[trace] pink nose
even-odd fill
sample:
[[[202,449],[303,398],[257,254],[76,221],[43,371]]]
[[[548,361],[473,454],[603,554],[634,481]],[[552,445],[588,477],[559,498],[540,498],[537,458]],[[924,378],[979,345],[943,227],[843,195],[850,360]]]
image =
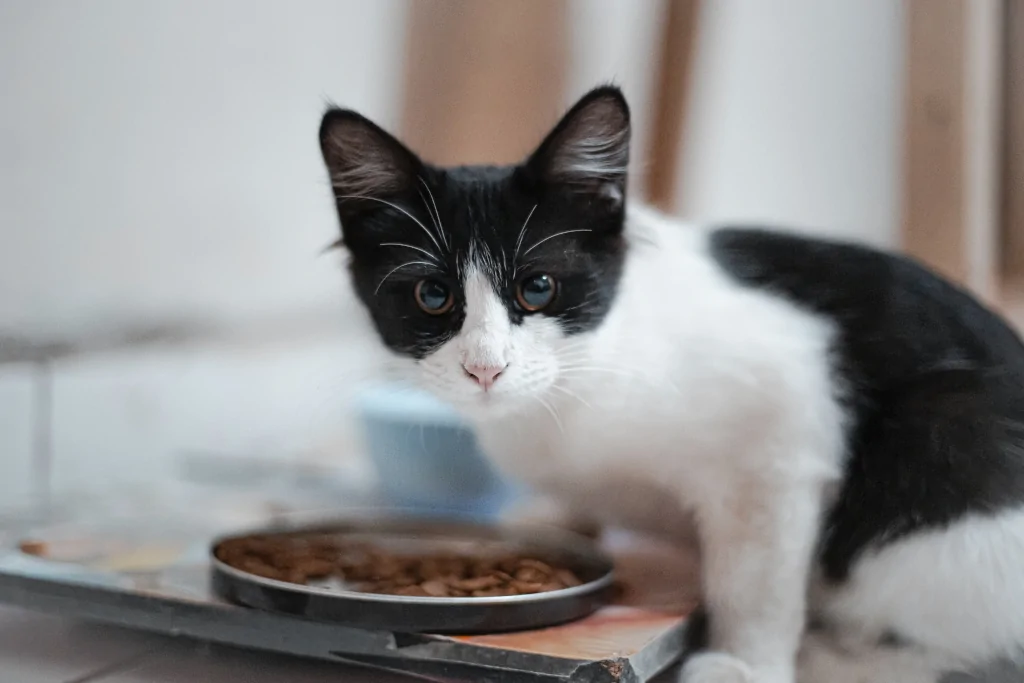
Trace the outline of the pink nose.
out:
[[[494,383],[505,369],[507,365],[498,366],[496,365],[479,365],[471,364],[469,365],[464,365],[464,369],[468,376],[475,380],[485,390],[489,389]]]

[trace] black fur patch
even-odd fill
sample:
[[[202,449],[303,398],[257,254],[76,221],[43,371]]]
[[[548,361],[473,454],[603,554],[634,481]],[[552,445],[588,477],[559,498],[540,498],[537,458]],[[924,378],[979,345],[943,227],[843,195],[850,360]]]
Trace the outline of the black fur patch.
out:
[[[351,257],[350,268],[356,291],[371,314],[383,342],[394,351],[420,359],[458,333],[465,319],[465,278],[470,267],[482,267],[515,324],[529,314],[516,303],[516,285],[532,275],[547,274],[557,282],[555,300],[538,314],[556,318],[568,335],[592,329],[602,321],[614,298],[626,253],[623,236],[625,167],[620,175],[591,163],[594,150],[624,163],[628,158],[629,110],[618,88],[604,87],[593,91],[577,102],[528,160],[515,167],[473,167],[439,168],[424,162],[389,134],[353,111],[332,109],[322,119],[320,139],[325,162],[332,178],[345,246]],[[414,299],[415,283],[428,278],[442,282],[455,296],[455,305],[444,315],[430,315],[421,310]],[[589,144],[595,139],[622,145],[609,150]]]
[[[992,514],[1024,502],[1024,345],[1004,321],[961,290],[912,260],[863,247],[734,227],[714,233],[710,245],[714,258],[732,277],[750,286],[767,288],[811,312],[833,319],[838,331],[833,350],[837,389],[851,416],[845,477],[837,500],[824,519],[820,558],[828,578],[842,581],[861,552],[923,529],[942,527],[970,513]]]

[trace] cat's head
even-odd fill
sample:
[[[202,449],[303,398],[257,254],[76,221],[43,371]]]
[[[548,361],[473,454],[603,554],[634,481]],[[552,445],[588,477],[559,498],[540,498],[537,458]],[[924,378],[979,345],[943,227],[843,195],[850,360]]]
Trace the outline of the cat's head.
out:
[[[410,378],[464,410],[481,415],[498,414],[545,402],[545,396],[585,364],[585,342],[610,310],[622,270],[626,247],[623,233],[630,131],[628,106],[618,88],[602,87],[589,92],[568,112],[527,159],[517,166],[438,168],[423,161],[389,134],[354,111],[331,109],[323,117],[319,140],[333,188],[355,291],[367,309],[383,344],[405,363]]]

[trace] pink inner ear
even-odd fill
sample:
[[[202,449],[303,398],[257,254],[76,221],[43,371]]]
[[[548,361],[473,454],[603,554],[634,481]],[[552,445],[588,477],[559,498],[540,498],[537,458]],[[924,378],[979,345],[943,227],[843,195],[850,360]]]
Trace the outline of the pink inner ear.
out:
[[[356,115],[349,117],[342,115],[326,120],[321,135],[321,147],[332,185],[338,196],[364,196],[375,197],[399,192],[410,183],[414,156],[396,140],[370,122]]]
[[[337,150],[333,160],[328,160],[331,183],[339,194],[376,196],[398,190],[402,183],[402,172],[392,156],[385,152],[367,134],[346,134],[333,130],[328,139],[333,148]]]
[[[611,191],[613,197],[616,189],[620,200],[624,180],[628,172],[630,127],[627,113],[621,107],[617,100],[609,97],[601,97],[583,106],[580,110],[569,113],[550,143],[548,174],[553,180],[565,182],[605,194]]]

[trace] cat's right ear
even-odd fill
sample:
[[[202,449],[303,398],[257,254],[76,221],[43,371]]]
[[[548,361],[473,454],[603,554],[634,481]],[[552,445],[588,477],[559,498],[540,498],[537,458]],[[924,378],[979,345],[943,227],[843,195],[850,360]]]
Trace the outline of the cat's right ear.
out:
[[[594,89],[585,95],[569,110],[528,160],[524,166],[545,184],[562,188],[578,195],[597,200],[613,208],[621,208],[625,199],[630,147],[630,114],[628,105],[620,89],[614,86],[603,86]]]
[[[414,188],[421,164],[418,158],[395,138],[371,121],[351,110],[333,108],[324,113],[319,132],[320,147],[343,223],[360,212],[378,205],[381,200],[401,194]]]

